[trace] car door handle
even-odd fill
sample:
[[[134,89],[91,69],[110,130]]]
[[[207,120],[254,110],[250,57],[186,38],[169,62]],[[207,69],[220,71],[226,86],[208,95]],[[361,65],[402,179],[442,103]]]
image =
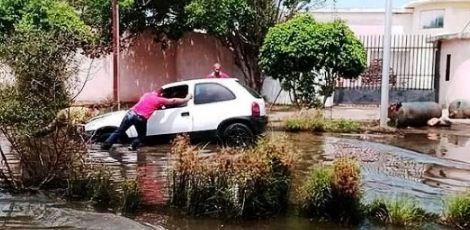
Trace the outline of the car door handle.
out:
[[[186,117],[184,116],[188,116],[191,114],[188,112],[183,112],[182,111],[181,116]]]

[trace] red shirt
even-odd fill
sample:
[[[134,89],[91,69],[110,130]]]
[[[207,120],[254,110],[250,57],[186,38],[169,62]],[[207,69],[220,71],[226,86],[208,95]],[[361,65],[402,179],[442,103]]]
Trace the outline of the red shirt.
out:
[[[220,70],[219,75],[218,77],[215,76],[215,72],[213,72],[206,77],[209,78],[229,78],[231,77],[227,74],[221,71]]]
[[[138,103],[131,108],[131,110],[147,119],[149,119],[155,110],[156,110],[165,105],[166,105],[170,104],[170,100],[166,98],[162,97],[161,98],[157,92],[151,92],[143,95],[140,99]]]

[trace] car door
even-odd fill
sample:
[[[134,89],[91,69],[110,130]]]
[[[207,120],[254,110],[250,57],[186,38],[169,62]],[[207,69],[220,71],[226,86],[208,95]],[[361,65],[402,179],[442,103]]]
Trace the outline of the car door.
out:
[[[221,84],[213,82],[206,83],[199,83],[195,84],[193,107],[192,106],[193,116],[193,131],[203,131],[216,130],[221,122],[234,116],[234,114],[238,114],[239,106],[240,106],[236,99],[236,95],[227,87]]]
[[[148,121],[147,126],[147,135],[149,136],[171,134],[191,132],[192,130],[192,115],[189,111],[193,101],[189,101],[189,102],[183,105],[173,106],[168,106],[155,111]],[[184,98],[188,94],[189,90],[189,85],[185,84],[165,88],[162,91],[163,96],[167,98]]]

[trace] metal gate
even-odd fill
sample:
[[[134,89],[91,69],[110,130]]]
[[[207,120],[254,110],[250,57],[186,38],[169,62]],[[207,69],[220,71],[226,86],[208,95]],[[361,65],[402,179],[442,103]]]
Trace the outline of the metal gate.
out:
[[[391,42],[390,79],[389,83],[390,89],[390,101],[435,101],[438,95],[439,71],[439,57],[440,48],[438,44],[428,42],[430,35],[393,35]],[[365,71],[356,79],[340,79],[337,81],[334,101],[337,104],[379,104],[382,73],[383,45],[384,35],[359,36],[365,47],[367,54],[367,61],[368,65]]]

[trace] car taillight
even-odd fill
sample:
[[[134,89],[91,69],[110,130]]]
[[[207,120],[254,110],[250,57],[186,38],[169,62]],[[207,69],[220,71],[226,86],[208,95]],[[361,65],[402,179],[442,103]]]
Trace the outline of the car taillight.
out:
[[[260,107],[258,103],[254,102],[253,101],[251,109],[252,115],[252,117],[260,117]]]

